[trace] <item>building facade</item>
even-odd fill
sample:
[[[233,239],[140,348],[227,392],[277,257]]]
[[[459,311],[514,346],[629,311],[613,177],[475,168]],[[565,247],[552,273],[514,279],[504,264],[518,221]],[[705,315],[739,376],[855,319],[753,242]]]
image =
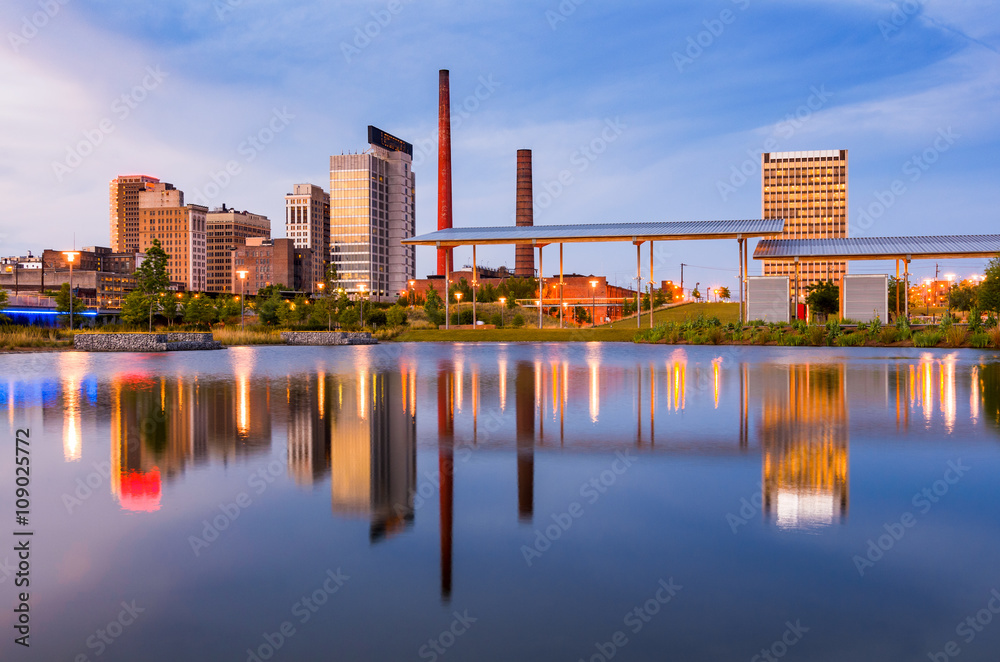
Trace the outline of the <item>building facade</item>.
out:
[[[182,282],[189,291],[205,291],[207,283],[207,261],[206,220],[208,209],[200,205],[184,205],[184,193],[168,183],[148,184],[146,190],[139,193],[139,251],[146,252],[153,244],[153,240],[157,238],[169,257],[167,264],[168,274],[172,282]]]
[[[313,285],[324,280],[330,257],[331,227],[330,216],[330,196],[319,186],[311,184],[295,184],[292,193],[285,196],[286,212],[286,236],[293,240],[296,249],[309,249],[313,257],[311,278]]]
[[[287,238],[269,239],[254,237],[245,239],[245,245],[237,248],[233,253],[233,271],[232,292],[237,293],[243,291],[247,296],[256,295],[261,288],[273,285],[283,285],[286,289],[304,292],[312,292],[312,257],[310,249],[296,249],[292,240]],[[242,269],[248,273],[242,285],[238,274]]]
[[[139,233],[139,193],[146,190],[149,186],[159,183],[159,178],[142,175],[122,175],[111,180],[109,187],[110,230],[111,252],[120,253],[137,250],[140,242]]]
[[[270,220],[265,216],[248,212],[229,209],[225,205],[206,214],[207,268],[206,292],[232,293],[233,275],[233,250],[244,245],[247,238],[251,237],[270,238]]]
[[[332,156],[330,162],[331,261],[338,271],[338,287],[353,295],[364,291],[379,300],[394,299],[416,273],[415,246],[402,246],[401,241],[415,235],[415,178],[412,168],[412,145],[369,125],[369,149],[366,153]]]
[[[785,219],[784,231],[775,238],[784,239],[810,239],[847,237],[848,225],[848,150],[819,150],[815,151],[762,153],[762,219]],[[809,286],[827,280],[839,284],[847,269],[846,261],[799,261],[798,266],[799,293],[803,298]],[[763,276],[789,276],[790,288],[794,288],[796,263],[764,261]]]

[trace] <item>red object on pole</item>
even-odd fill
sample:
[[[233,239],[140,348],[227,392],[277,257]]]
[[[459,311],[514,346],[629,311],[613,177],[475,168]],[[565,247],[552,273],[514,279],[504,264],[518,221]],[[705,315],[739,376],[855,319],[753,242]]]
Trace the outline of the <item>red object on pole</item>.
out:
[[[450,229],[453,225],[452,202],[451,134],[450,113],[450,82],[448,70],[442,68],[439,72],[439,122],[438,135],[439,139],[438,154],[438,230]],[[454,248],[438,248],[437,255],[437,273],[447,278],[446,267],[446,254],[450,259]]]
[[[533,226],[533,199],[532,158],[531,149],[518,149],[517,154],[516,202],[516,227]],[[517,244],[515,248],[515,275],[522,278],[534,278],[534,258],[532,246],[527,244]]]

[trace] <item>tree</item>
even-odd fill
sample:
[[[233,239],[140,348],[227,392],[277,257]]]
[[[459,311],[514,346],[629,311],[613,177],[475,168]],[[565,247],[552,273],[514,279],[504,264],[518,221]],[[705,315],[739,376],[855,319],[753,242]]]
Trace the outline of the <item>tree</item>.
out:
[[[1,312],[7,307],[8,301],[8,294],[7,290],[0,289],[0,322],[7,322],[8,318]]]
[[[160,294],[166,292],[170,282],[166,267],[169,256],[163,249],[158,239],[153,238],[152,246],[145,251],[145,258],[133,274],[136,282],[136,289],[148,298],[149,310],[149,329],[151,332],[153,309],[154,304],[158,302]]]
[[[143,321],[147,321],[148,309],[148,304],[147,297],[141,292],[137,290],[132,290],[125,298],[123,302],[120,317],[122,321],[129,325],[138,325]]]
[[[209,325],[214,322],[217,318],[216,310],[212,302],[207,296],[196,294],[190,298],[184,310],[184,322],[199,325]]]
[[[808,294],[805,301],[810,307],[813,312],[826,315],[836,313],[839,309],[839,289],[831,280],[819,282],[808,287]]]
[[[280,293],[280,289],[274,286],[270,286],[267,288],[262,288],[257,296],[256,302],[258,319],[262,323],[268,325],[275,325],[279,323],[284,302]]]
[[[968,311],[976,306],[978,292],[978,288],[970,285],[960,285],[956,284],[950,289],[948,294],[949,302],[949,308],[961,311]]]
[[[399,305],[394,305],[388,309],[386,316],[387,324],[392,327],[398,327],[404,325],[407,319],[407,310]]]
[[[696,300],[700,300],[701,298],[701,294],[698,288],[696,287],[692,290],[691,294],[692,298]]]
[[[57,312],[66,313],[70,312],[70,307],[71,293],[69,283],[63,283],[55,297],[56,308]],[[74,314],[85,312],[87,308],[79,298],[72,294],[72,310]],[[70,321],[67,316],[67,323]]]
[[[424,308],[430,322],[439,326],[444,323],[444,315],[442,311],[443,302],[434,287],[430,287],[427,293]]]
[[[978,289],[978,307],[983,310],[991,311],[1000,315],[1000,257],[996,257],[991,260],[986,269],[985,274],[986,278],[981,284]]]
[[[344,328],[350,331],[356,331],[359,327],[359,308],[352,306],[345,309],[340,313],[339,318],[340,325]]]
[[[888,309],[893,316],[896,311],[897,289],[897,283],[901,295],[905,299],[905,284],[902,279],[890,276],[888,280]],[[904,300],[899,301],[899,308],[900,314],[904,314]]]
[[[727,287],[721,287],[718,295],[720,298],[728,301],[731,297],[731,290]]]
[[[168,319],[168,324],[172,325],[173,321],[177,318],[180,312],[178,295],[167,293],[167,295],[162,297],[160,307],[162,314]]]
[[[241,314],[241,305],[237,297],[232,297],[228,295],[220,295],[215,299],[214,306],[216,311],[216,315],[219,321],[225,322]]]

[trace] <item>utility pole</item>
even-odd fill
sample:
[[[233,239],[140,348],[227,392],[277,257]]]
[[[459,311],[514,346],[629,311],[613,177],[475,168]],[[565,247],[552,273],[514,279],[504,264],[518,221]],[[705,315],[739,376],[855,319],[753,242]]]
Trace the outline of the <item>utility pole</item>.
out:
[[[939,276],[939,265],[937,262],[935,265],[935,279],[933,280],[937,281]]]
[[[680,281],[681,293],[682,299],[684,296],[684,267],[687,266],[685,263],[680,263]]]

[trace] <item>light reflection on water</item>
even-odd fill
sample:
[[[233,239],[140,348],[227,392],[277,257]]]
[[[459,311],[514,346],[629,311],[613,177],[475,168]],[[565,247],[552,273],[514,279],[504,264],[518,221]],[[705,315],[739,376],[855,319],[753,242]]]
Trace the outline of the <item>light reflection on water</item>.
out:
[[[234,348],[199,360],[168,357],[141,361],[122,356],[63,353],[52,358],[51,373],[4,379],[0,393],[12,429],[30,422],[48,435],[59,430],[67,486],[96,458],[107,458],[111,478],[99,488],[114,498],[119,513],[137,516],[127,526],[154,529],[177,515],[190,477],[281,459],[285,481],[299,491],[274,509],[303,507],[324,492],[329,521],[366,524],[371,545],[391,539],[424,540],[421,526],[435,529],[439,600],[475,604],[486,595],[462,593],[455,575],[485,551],[471,551],[462,541],[461,512],[478,487],[463,482],[463,475],[482,462],[510,475],[482,488],[492,493],[510,480],[511,510],[522,529],[503,530],[515,553],[523,532],[548,525],[554,487],[547,482],[561,462],[605,466],[603,456],[627,450],[648,457],[699,461],[692,469],[706,489],[726,489],[712,473],[752,459],[758,478],[745,484],[757,493],[760,525],[777,534],[799,532],[832,536],[851,518],[852,503],[876,489],[869,477],[883,446],[917,442],[951,458],[949,445],[977,443],[994,452],[1000,415],[1000,365],[992,354],[914,352],[897,356],[736,349],[510,345],[441,347],[428,344],[381,354],[370,349],[326,351],[286,348]],[[198,483],[207,508],[228,496]],[[672,497],[696,513],[698,496],[689,493]],[[663,488],[644,474],[634,494]],[[863,460],[850,457],[852,437],[863,445]],[[710,525],[728,531],[722,511]],[[865,481],[850,477],[860,465]],[[113,512],[101,511],[104,521],[115,521]],[[263,551],[256,564],[271,563]],[[616,513],[603,515],[611,527]]]

